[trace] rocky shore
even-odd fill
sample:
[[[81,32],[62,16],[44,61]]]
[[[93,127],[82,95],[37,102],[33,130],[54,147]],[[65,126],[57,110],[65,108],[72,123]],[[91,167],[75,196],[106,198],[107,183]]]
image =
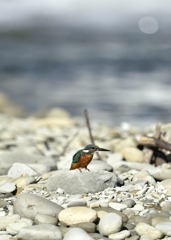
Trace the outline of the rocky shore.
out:
[[[36,240],[91,240],[95,239],[128,240],[139,240],[164,239],[171,240],[171,166],[168,162],[156,167],[147,163],[143,163],[143,150],[137,147],[138,140],[143,135],[153,134],[153,127],[143,130],[130,126],[125,123],[118,127],[110,127],[95,123],[91,123],[95,143],[99,146],[112,150],[101,154],[102,161],[95,155],[89,166],[90,172],[83,170],[81,174],[78,170],[69,170],[74,153],[90,143],[88,131],[83,119],[73,119],[64,110],[54,110],[48,112],[41,117],[29,117],[21,118],[0,114],[0,232],[0,240],[18,239],[25,240],[29,239]],[[168,133],[171,129],[171,125],[167,125]]]

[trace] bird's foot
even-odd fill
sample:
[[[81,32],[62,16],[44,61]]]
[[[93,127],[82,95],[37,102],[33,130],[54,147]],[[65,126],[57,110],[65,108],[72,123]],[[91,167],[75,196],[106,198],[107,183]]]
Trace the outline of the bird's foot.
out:
[[[78,168],[81,173],[82,173],[81,169],[79,168]]]
[[[90,170],[86,167],[84,168],[90,172]]]

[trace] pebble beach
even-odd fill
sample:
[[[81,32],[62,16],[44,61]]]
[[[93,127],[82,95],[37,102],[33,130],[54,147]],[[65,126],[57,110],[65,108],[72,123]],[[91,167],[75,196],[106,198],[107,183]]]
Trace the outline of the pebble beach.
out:
[[[164,239],[171,240],[171,165],[167,163],[157,166],[143,162],[143,149],[137,148],[139,138],[144,135],[152,135],[155,128],[152,126],[144,130],[123,123],[119,126],[106,126],[95,122],[91,122],[92,133],[96,144],[111,151],[100,153],[101,161],[95,153],[93,160],[89,165],[90,172],[83,170],[81,174],[78,169],[69,171],[74,153],[90,143],[88,130],[84,118],[73,118],[63,109],[52,109],[40,116],[32,116],[22,117],[10,116],[6,113],[0,114],[0,232],[0,240],[29,240],[94,240],[106,239],[113,240],[141,240]],[[167,124],[162,127],[170,134],[171,124]]]

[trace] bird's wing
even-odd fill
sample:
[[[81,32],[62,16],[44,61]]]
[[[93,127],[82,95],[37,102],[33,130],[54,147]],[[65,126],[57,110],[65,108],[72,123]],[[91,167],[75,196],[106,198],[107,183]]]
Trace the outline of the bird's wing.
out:
[[[79,162],[80,157],[84,154],[82,151],[83,150],[80,150],[74,154],[72,161],[72,163],[76,163]]]

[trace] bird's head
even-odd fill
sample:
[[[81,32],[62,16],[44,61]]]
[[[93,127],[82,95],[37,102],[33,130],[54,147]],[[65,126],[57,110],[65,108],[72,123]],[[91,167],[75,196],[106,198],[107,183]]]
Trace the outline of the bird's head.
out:
[[[111,151],[103,148],[101,148],[94,144],[90,144],[86,146],[85,147],[83,150],[83,152],[92,154],[97,151]]]

